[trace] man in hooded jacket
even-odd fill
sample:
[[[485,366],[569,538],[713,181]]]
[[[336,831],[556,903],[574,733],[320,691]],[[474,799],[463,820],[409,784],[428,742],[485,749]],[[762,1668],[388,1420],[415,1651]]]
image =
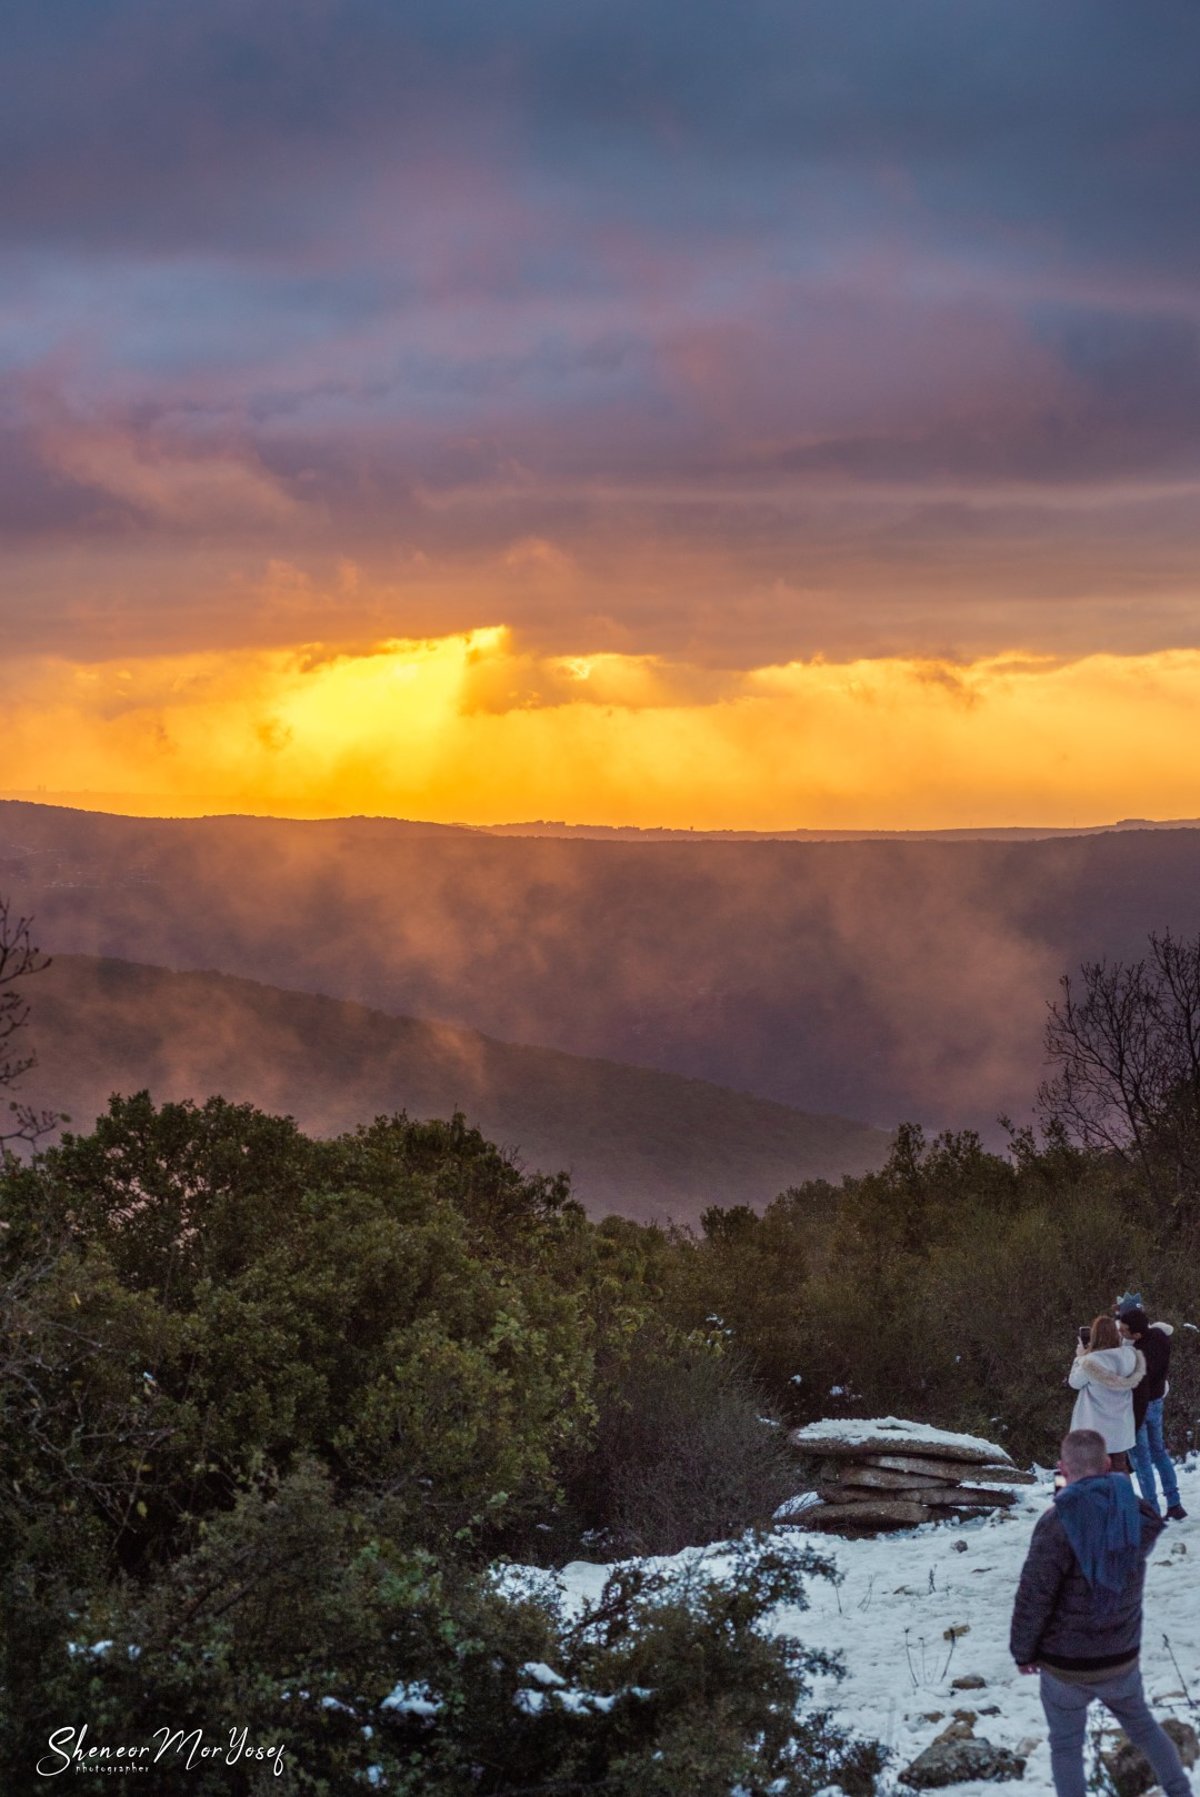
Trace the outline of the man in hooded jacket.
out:
[[[1191,1797],[1191,1784],[1172,1742],[1152,1716],[1145,1699],[1139,1665],[1145,1563],[1165,1523],[1155,1510],[1137,1498],[1130,1479],[1113,1473],[1103,1438],[1093,1429],[1070,1432],[1062,1441],[1060,1468],[1067,1482],[1035,1527],[1015,1599],[1009,1647],[1022,1673],[1040,1673],[1042,1702],[1048,1722],[1052,1772],[1057,1797],[1086,1797],[1083,1755],[1088,1709],[1093,1699],[1103,1702],[1149,1761],[1166,1797]]]
[[[1142,1497],[1156,1509],[1158,1504],[1154,1475],[1157,1469],[1170,1520],[1181,1521],[1188,1515],[1181,1504],[1176,1470],[1164,1442],[1163,1413],[1171,1351],[1172,1326],[1162,1321],[1151,1322],[1138,1295],[1126,1293],[1117,1303],[1117,1320],[1124,1338],[1143,1354],[1147,1375],[1133,1390],[1136,1438],[1132,1456]]]

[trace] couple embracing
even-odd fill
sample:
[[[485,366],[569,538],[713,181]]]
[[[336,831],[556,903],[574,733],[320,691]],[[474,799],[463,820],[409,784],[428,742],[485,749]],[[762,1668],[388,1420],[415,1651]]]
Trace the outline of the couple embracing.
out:
[[[1114,1315],[1099,1315],[1089,1328],[1083,1326],[1067,1382],[1078,1393],[1071,1422],[1071,1430],[1090,1429],[1102,1435],[1114,1470],[1129,1473],[1131,1454],[1142,1498],[1158,1510],[1155,1471],[1161,1480],[1168,1518],[1181,1521],[1184,1516],[1174,1466],[1165,1449],[1162,1420],[1171,1348],[1172,1325],[1162,1322],[1151,1323],[1139,1294],[1127,1293],[1117,1303]]]

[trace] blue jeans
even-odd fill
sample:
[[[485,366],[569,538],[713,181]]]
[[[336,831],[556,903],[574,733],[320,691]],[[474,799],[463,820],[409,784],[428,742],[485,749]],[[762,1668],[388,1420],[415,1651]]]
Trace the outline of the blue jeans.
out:
[[[1144,1420],[1138,1431],[1133,1456],[1137,1480],[1143,1499],[1156,1509],[1158,1503],[1153,1470],[1158,1472],[1167,1506],[1171,1507],[1179,1505],[1180,1497],[1174,1464],[1164,1447],[1163,1428],[1163,1398],[1149,1402]]]
[[[1152,1716],[1145,1699],[1139,1665],[1130,1670],[1098,1683],[1074,1684],[1058,1679],[1043,1668],[1040,1675],[1041,1697],[1048,1724],[1052,1774],[1057,1797],[1087,1797],[1083,1754],[1088,1708],[1093,1699],[1101,1701],[1121,1725],[1130,1741],[1144,1753],[1167,1797],[1193,1797],[1191,1781],[1184,1770],[1175,1746]]]

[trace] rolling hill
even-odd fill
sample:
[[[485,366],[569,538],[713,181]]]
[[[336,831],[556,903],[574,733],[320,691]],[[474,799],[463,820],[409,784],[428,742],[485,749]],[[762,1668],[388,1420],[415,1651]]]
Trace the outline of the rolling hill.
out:
[[[1200,929],[1200,829],[1134,829],[1033,841],[640,841],[511,837],[370,818],[311,822],[245,818],[143,819],[0,802],[0,888],[36,914],[40,938],[51,951],[138,959],[177,969],[210,969],[482,1031],[489,1035],[701,1078],[808,1112],[858,1117],[890,1131],[901,1119],[994,1131],[997,1112],[1026,1117],[1042,1070],[1044,1008],[1060,975],[1090,956],[1137,956],[1150,929]]]
[[[571,1171],[574,1191],[592,1212],[693,1222],[709,1203],[763,1205],[788,1185],[813,1176],[833,1179],[880,1164],[889,1146],[885,1134],[840,1118],[811,1115],[707,1083],[551,1050],[514,1046],[468,1030],[383,1014],[365,1007],[211,973],[179,973],[127,962],[64,956],[28,985],[39,1066],[23,1083],[22,1096],[67,1112],[75,1129],[87,1129],[113,1090],[128,1094],[147,1086],[158,1100],[216,1094],[292,1115],[314,1134],[334,1134],[402,1108],[417,1116],[447,1116],[459,1108],[491,1138],[518,1151],[529,1168]]]

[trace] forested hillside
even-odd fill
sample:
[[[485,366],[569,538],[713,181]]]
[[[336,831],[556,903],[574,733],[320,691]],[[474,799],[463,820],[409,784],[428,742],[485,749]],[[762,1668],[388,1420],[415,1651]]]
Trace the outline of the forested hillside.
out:
[[[387,1015],[377,1010],[210,973],[185,974],[118,961],[60,955],[39,978],[30,1040],[39,1062],[23,1082],[27,1099],[66,1112],[76,1128],[88,1128],[113,1094],[149,1089],[158,1100],[206,1097],[214,1093],[294,1116],[313,1135],[336,1135],[373,1116],[403,1110],[416,1117],[447,1116],[459,1109],[531,1167],[568,1171],[575,1196],[593,1213],[696,1223],[705,1206],[749,1204],[761,1209],[782,1190],[808,1179],[839,1180],[883,1163],[888,1135],[840,1118],[812,1116],[746,1094],[648,1069],[503,1043],[466,1029]]]
[[[1023,1462],[1050,1457],[1070,1409],[1062,1384],[1077,1321],[1135,1278],[1181,1326],[1170,1408],[1180,1447],[1200,1394],[1189,1336],[1198,1227],[1194,1204],[1163,1214],[1128,1167],[1099,1155],[1019,1138],[1002,1158],[965,1136],[928,1145],[906,1128],[884,1170],[850,1184],[832,1221],[821,1188],[795,1190],[766,1211],[712,1210],[697,1236],[585,1217],[562,1182],[520,1173],[461,1121],[417,1125],[398,1118],[323,1144],[248,1106],[156,1107],[141,1099],[117,1104],[96,1130],[0,1172],[0,1596],[5,1610],[0,1757],[14,1790],[61,1718],[86,1715],[97,1738],[138,1738],[173,1714],[219,1735],[232,1715],[259,1741],[285,1741],[303,1791],[336,1791],[362,1779],[414,1797],[510,1797],[570,1779],[658,1797],[726,1797],[732,1783],[803,1797],[835,1781],[865,1797],[879,1752],[848,1738],[858,1720],[814,1715],[804,1696],[818,1664],[811,1647],[770,1625],[781,1603],[793,1614],[824,1563],[807,1548],[747,1536],[717,1577],[619,1566],[582,1623],[495,1572],[504,1555],[550,1563],[673,1551],[764,1525],[802,1481],[782,1425],[830,1413],[896,1413],[992,1435]],[[161,1790],[246,1794],[275,1788],[269,1766],[166,1772]],[[568,1704],[521,1693],[582,1692]]]

